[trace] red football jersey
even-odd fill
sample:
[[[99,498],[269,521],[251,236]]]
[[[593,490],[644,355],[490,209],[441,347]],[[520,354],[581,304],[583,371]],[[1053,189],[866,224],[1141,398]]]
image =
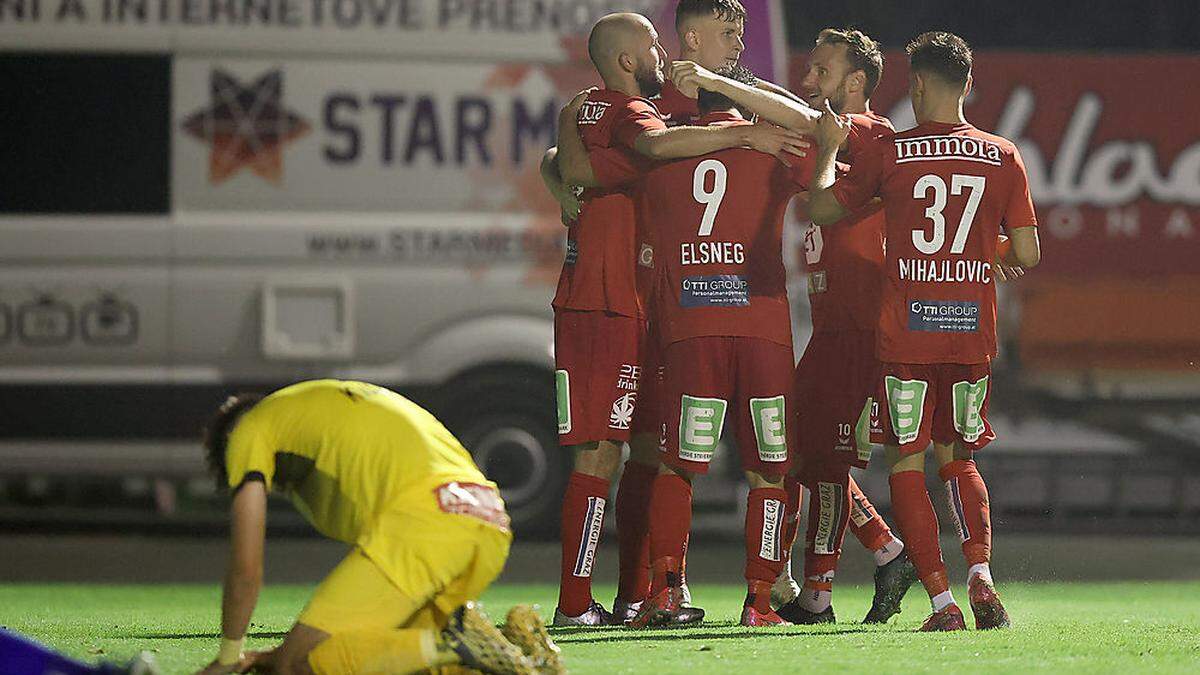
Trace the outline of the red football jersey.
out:
[[[791,347],[791,332],[782,249],[782,229],[785,210],[792,195],[806,187],[813,174],[813,158],[795,158],[795,165],[790,169],[768,154],[737,148],[658,165],[644,176],[639,201],[639,217],[652,229],[656,247],[656,308],[665,344],[700,336],[741,336],[762,338]],[[712,113],[699,118],[698,125],[749,124],[732,113]]]
[[[683,94],[669,78],[665,82],[659,95],[652,99],[662,118],[668,126],[691,125],[699,118],[698,101]]]
[[[881,361],[897,363],[982,363],[996,354],[996,297],[992,267],[1000,230],[1037,226],[1024,165],[1015,145],[1004,138],[978,130],[970,124],[927,123],[892,137],[891,143],[875,143],[832,188],[837,201],[850,211],[865,206],[874,196],[882,196],[886,218],[885,275],[877,337],[877,354]]]
[[[805,262],[809,274],[808,287],[814,332],[849,330],[876,330],[879,319],[879,304],[882,268],[884,261],[884,218],[880,204],[872,203],[851,213],[835,225],[823,227],[811,223],[804,237]],[[852,126],[845,146],[838,159],[852,165],[875,143],[889,140],[895,130],[888,118],[870,112],[849,115]]]
[[[632,149],[634,140],[644,131],[666,128],[654,105],[648,100],[607,89],[592,92],[579,111],[578,126],[585,147],[593,159],[593,173],[604,187],[587,189],[582,194],[582,209],[578,218],[568,229],[566,255],[553,305],[557,309],[605,311],[631,317],[643,316],[635,287],[634,270],[636,250],[635,227],[635,207],[629,184],[641,174],[645,164]],[[605,149],[612,149],[619,152],[595,153]]]

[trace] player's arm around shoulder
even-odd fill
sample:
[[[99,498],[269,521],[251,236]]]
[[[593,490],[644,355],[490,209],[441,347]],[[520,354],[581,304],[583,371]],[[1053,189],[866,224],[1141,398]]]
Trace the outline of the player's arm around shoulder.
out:
[[[694,97],[700,88],[720,94],[733,101],[739,106],[772,123],[798,133],[811,133],[815,130],[821,113],[815,110],[786,90],[773,84],[760,81],[754,85],[745,84],[712,72],[691,61],[676,61],[671,64],[670,77],[682,93]]]
[[[826,101],[826,110],[817,127],[816,134],[819,150],[808,202],[808,216],[816,225],[824,225],[836,223],[848,213],[848,208],[839,202],[832,189],[836,174],[835,169],[837,152],[850,133],[850,123],[848,119],[834,113]]]
[[[787,155],[805,156],[810,150],[811,145],[806,137],[796,132],[767,123],[761,123],[712,126],[681,126],[641,131],[633,140],[632,147],[638,153],[654,160],[668,160],[695,157],[732,148],[748,148],[774,156],[786,165],[792,164]]]
[[[209,674],[233,672],[243,657],[242,646],[262,584],[267,494],[265,483],[259,480],[248,479],[236,490],[231,504],[230,541],[229,558],[223,586],[222,603],[222,636],[218,656],[201,673]]]
[[[576,185],[584,187],[594,186],[595,178],[582,137],[578,128],[578,112],[594,88],[590,88],[580,92],[560,111],[558,119],[558,143],[554,162],[558,170],[561,181],[567,185]]]

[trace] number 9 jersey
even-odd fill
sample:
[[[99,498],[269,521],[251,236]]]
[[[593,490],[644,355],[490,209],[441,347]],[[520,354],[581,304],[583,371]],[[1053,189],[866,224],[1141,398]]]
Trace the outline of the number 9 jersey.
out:
[[[1037,225],[1024,165],[1015,145],[1004,138],[978,130],[970,124],[926,123],[872,145],[831,189],[843,208],[853,211],[867,204],[874,196],[882,197],[886,218],[886,256],[876,354],[882,362],[913,364],[953,363],[962,364],[987,363],[996,353],[996,299],[993,269],[999,232]]]
[[[813,174],[813,157],[792,157],[790,169],[770,155],[747,149],[730,149],[694,158],[661,164],[644,176],[639,197],[639,217],[654,242],[656,270],[656,307],[664,345],[695,337],[720,336],[762,338],[790,348],[792,342],[781,242],[784,211],[792,196],[806,187]],[[739,116],[714,111],[696,121],[700,126],[748,123]]]

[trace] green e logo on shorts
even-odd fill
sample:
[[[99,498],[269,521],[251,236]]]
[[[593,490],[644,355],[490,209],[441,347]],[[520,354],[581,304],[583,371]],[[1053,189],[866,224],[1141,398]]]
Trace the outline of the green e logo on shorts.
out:
[[[961,381],[953,385],[953,399],[954,427],[966,442],[973,443],[981,436],[986,428],[981,415],[981,408],[987,396],[988,375],[975,382]]]
[[[721,437],[727,404],[724,399],[691,397],[685,394],[681,398],[681,411],[679,429],[680,458],[684,460],[707,463],[711,460]]]
[[[772,398],[751,398],[749,403],[751,416],[756,436],[759,456],[760,460],[766,462],[782,462],[787,460],[787,449],[785,423],[785,402],[783,394]]]
[[[570,433],[572,425],[571,421],[569,373],[565,370],[555,370],[555,377],[557,405],[558,434],[566,434]]]
[[[919,380],[902,380],[890,375],[885,377],[885,389],[887,394],[889,415],[894,434],[901,445],[914,441],[918,437],[923,415],[923,406],[929,383]]]
[[[868,397],[865,402],[855,426],[855,434],[856,448],[859,461],[868,462],[871,456],[871,443],[870,439],[871,413],[874,404],[873,397]]]

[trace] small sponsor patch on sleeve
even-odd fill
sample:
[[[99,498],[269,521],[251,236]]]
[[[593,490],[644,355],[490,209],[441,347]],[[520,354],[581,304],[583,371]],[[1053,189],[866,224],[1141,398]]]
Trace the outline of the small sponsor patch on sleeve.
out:
[[[654,267],[654,250],[652,246],[642,242],[639,253],[638,260],[638,264],[643,267],[652,268]]]
[[[966,301],[911,300],[909,304],[908,317],[908,329],[913,331],[932,332],[977,332],[979,328],[980,307],[978,302]]]
[[[680,306],[685,308],[700,307],[723,307],[748,306],[750,302],[748,281],[741,275],[707,275],[686,277],[682,281],[680,297]]]

